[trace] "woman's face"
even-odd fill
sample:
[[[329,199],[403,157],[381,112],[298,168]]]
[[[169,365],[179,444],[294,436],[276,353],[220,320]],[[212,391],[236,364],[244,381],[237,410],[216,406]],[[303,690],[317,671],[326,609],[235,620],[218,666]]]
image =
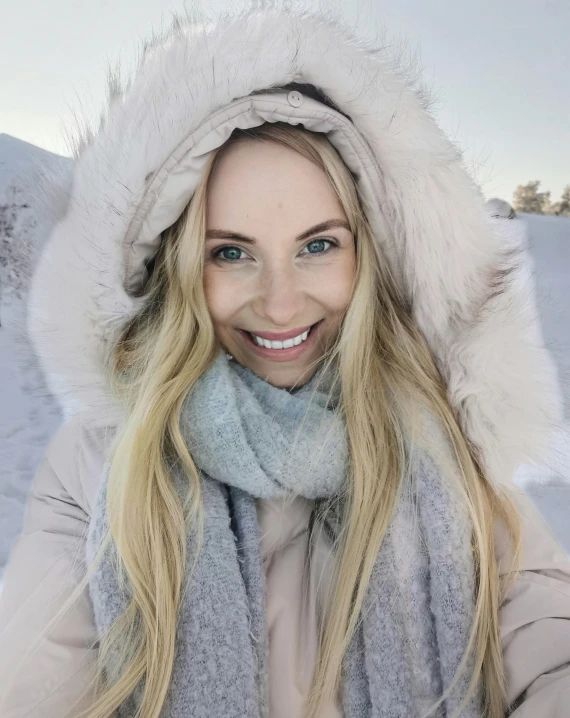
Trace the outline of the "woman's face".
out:
[[[351,296],[356,262],[354,240],[342,207],[322,170],[293,150],[273,142],[245,139],[228,148],[215,167],[210,180],[207,208],[207,233],[204,270],[204,289],[216,335],[222,345],[237,361],[274,386],[287,388],[307,382],[317,368],[309,368],[333,343]],[[275,341],[291,338],[296,343],[290,348],[258,347],[249,333]],[[309,330],[308,336],[303,342],[298,337]]]

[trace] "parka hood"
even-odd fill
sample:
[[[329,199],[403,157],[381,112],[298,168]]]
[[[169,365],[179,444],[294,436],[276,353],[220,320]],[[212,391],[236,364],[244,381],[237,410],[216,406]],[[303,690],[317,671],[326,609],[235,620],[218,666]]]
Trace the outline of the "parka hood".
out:
[[[427,340],[448,386],[449,398],[468,437],[474,442],[492,482],[509,483],[519,462],[548,460],[549,437],[562,420],[562,404],[555,368],[541,337],[522,221],[489,217],[481,192],[463,166],[460,152],[438,127],[429,111],[430,99],[409,71],[401,69],[386,49],[357,39],[336,16],[268,7],[225,16],[214,22],[177,22],[169,32],[147,44],[136,74],[124,89],[115,84],[99,130],[93,137],[80,137],[67,209],[51,232],[32,278],[28,309],[28,330],[51,390],[67,416],[92,407],[112,415],[118,410],[105,384],[102,368],[105,351],[120,329],[142,306],[148,264],[158,247],[161,232],[178,219],[195,188],[208,153],[222,144],[233,130],[278,120],[326,133],[357,179],[378,246],[388,259],[404,304]]]

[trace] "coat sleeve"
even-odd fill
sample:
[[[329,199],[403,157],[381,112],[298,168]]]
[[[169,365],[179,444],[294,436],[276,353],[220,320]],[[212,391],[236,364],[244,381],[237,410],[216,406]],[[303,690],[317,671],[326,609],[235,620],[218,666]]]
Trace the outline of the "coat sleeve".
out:
[[[89,519],[89,511],[80,480],[80,417],[74,416],[60,428],[49,443],[35,475],[27,501],[23,530],[12,549],[4,575],[4,586],[0,599],[0,715],[4,718],[72,718],[94,701],[90,686],[93,677],[98,647],[90,598],[86,587],[78,600],[63,616],[36,651],[26,657],[26,652],[81,579],[85,571],[84,549]]]
[[[510,590],[501,609],[500,624],[503,653],[507,674],[509,698],[511,702],[510,718],[570,718],[570,559],[556,540],[545,522],[529,500],[521,493],[516,497],[523,528],[522,573]],[[503,549],[506,534],[497,527],[497,542],[500,574],[505,578],[508,570],[506,560],[508,555]]]

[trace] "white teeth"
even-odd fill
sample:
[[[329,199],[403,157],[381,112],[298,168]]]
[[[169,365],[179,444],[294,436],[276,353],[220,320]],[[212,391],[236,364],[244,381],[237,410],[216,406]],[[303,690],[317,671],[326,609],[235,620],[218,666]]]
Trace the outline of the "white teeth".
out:
[[[252,334],[251,335],[257,345],[272,349],[278,349],[289,348],[297,345],[306,340],[310,331],[310,329],[296,337],[288,339],[284,341],[271,341]]]

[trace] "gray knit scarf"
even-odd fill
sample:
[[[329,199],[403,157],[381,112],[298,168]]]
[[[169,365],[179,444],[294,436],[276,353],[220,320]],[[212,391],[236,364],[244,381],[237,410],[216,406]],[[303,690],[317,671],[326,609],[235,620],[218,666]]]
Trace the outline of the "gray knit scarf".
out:
[[[268,641],[265,623],[264,582],[255,499],[284,497],[296,492],[317,502],[334,496],[343,489],[347,465],[347,441],[344,426],[334,410],[338,394],[329,395],[330,383],[322,368],[297,391],[277,388],[221,353],[183,401],[180,426],[191,454],[200,471],[204,520],[204,541],[192,581],[184,593],[179,616],[174,670],[161,718],[269,718]],[[347,652],[341,674],[342,705],[346,718],[421,718],[449,685],[466,646],[473,615],[473,567],[467,517],[433,461],[419,451],[414,462],[413,485],[400,491],[393,519],[377,557],[361,613],[361,620]],[[88,586],[100,637],[127,605],[129,592],[119,590],[108,552]],[[106,529],[106,471],[93,510],[88,536],[87,557],[91,561]],[[450,718],[457,709],[471,676],[468,671],[432,716]],[[133,718],[142,699],[143,681],[117,711],[119,718]],[[462,718],[482,717],[482,685],[460,714]],[[181,499],[185,494],[184,477],[173,466],[172,475]],[[188,557],[194,557],[194,531],[188,531]],[[341,523],[331,520],[328,528],[334,537]],[[109,669],[107,678],[112,682],[118,677]]]

